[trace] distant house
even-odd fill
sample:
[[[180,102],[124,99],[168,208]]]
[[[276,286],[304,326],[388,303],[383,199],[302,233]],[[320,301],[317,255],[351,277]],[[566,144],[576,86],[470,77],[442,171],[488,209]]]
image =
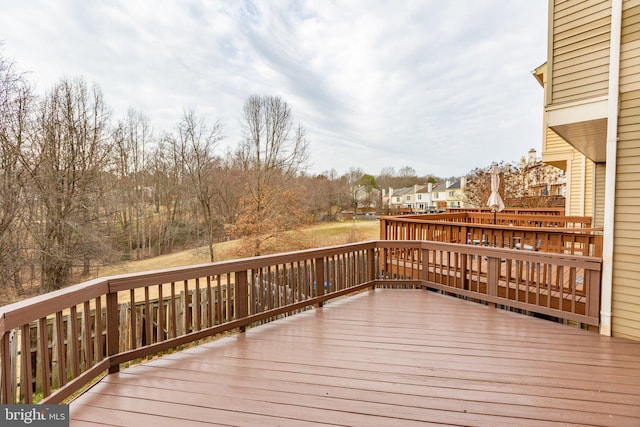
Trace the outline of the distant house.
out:
[[[505,197],[505,205],[513,207],[525,206],[528,207],[564,207],[565,203],[565,192],[566,182],[564,169],[558,167],[541,161],[537,156],[537,150],[531,149],[526,156],[522,156],[517,175],[510,178],[511,192],[510,197]]]
[[[353,189],[352,195],[353,199],[352,202],[356,211],[355,214],[364,214],[374,212],[377,210],[380,198],[380,190],[377,189],[370,186],[359,185]]]
[[[448,207],[466,207],[464,200],[464,191],[466,179],[463,177],[453,181],[448,180],[438,186],[431,183],[395,189],[393,188],[383,189],[383,205],[389,212],[402,213],[429,213],[444,209]]]
[[[387,189],[383,189],[383,205],[390,213],[410,213],[414,212],[414,204],[416,199],[415,195],[418,186],[399,188],[395,189],[391,187]]]
[[[463,208],[467,207],[464,194],[466,187],[466,177],[462,177],[455,180],[448,180],[436,187],[433,191],[433,201],[438,209],[453,208]]]

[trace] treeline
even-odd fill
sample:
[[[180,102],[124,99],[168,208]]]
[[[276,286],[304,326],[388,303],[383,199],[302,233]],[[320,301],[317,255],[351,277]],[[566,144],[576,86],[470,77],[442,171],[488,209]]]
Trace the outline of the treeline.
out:
[[[243,136],[236,148],[223,150],[220,143],[224,137],[224,123],[206,121],[191,110],[185,110],[172,131],[154,133],[149,119],[143,112],[131,110],[122,118],[113,118],[100,88],[80,78],[61,80],[42,95],[36,95],[27,79],[15,69],[14,63],[0,55],[0,263],[3,289],[9,294],[21,295],[25,283],[31,283],[47,292],[68,285],[74,274],[88,274],[93,267],[125,260],[151,257],[188,247],[208,245],[211,261],[215,260],[214,243],[230,238],[244,238],[246,255],[260,255],[276,233],[296,227],[305,222],[334,217],[339,212],[354,205],[350,188],[360,184],[365,174],[355,169],[340,177],[334,170],[314,177],[306,174],[308,144],[303,127],[294,122],[290,107],[282,98],[271,96],[251,96],[245,101],[242,113]]]

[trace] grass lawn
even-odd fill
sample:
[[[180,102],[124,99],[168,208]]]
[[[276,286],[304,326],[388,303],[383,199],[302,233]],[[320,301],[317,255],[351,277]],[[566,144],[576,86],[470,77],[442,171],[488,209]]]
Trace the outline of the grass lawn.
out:
[[[379,238],[379,222],[374,220],[365,221],[348,221],[324,223],[289,232],[295,234],[295,238],[282,243],[276,252],[286,252],[315,247],[322,247],[369,240],[375,240]],[[124,262],[109,266],[103,267],[94,272],[92,277],[98,277],[161,269],[205,263],[209,263],[209,254],[207,246],[192,249],[138,261]],[[234,240],[214,245],[217,261],[238,258],[234,254],[234,250],[240,243]]]

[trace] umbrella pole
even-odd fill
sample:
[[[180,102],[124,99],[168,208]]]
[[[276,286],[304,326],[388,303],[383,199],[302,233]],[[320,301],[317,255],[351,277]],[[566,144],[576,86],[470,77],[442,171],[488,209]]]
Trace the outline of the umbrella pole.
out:
[[[493,222],[495,226],[496,223],[497,211],[495,210],[493,211],[494,215],[494,220]]]

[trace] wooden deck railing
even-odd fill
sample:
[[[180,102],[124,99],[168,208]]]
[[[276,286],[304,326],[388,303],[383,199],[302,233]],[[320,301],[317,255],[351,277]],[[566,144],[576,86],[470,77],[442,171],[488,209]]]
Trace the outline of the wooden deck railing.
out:
[[[460,213],[396,216],[380,216],[380,240],[425,240],[506,248],[513,248],[555,253],[600,257],[602,253],[603,238],[601,228],[590,228],[591,218],[570,216],[497,214],[494,222],[493,214],[485,213]]]
[[[506,207],[501,213],[532,215],[552,215],[563,216],[565,212],[565,208],[556,207],[558,208],[551,207],[543,208],[522,208]],[[491,209],[487,207],[479,208],[463,208],[449,207],[444,210],[448,213],[460,213],[464,212],[473,213],[492,213]]]
[[[375,241],[348,245],[240,260],[98,279],[0,308],[0,403],[60,402],[106,372],[117,372],[122,364],[176,349],[183,345],[227,331],[242,331],[249,326],[308,308],[369,287],[382,286],[409,286],[435,289],[489,303],[513,307],[596,326],[598,322],[600,259],[423,241]]]

